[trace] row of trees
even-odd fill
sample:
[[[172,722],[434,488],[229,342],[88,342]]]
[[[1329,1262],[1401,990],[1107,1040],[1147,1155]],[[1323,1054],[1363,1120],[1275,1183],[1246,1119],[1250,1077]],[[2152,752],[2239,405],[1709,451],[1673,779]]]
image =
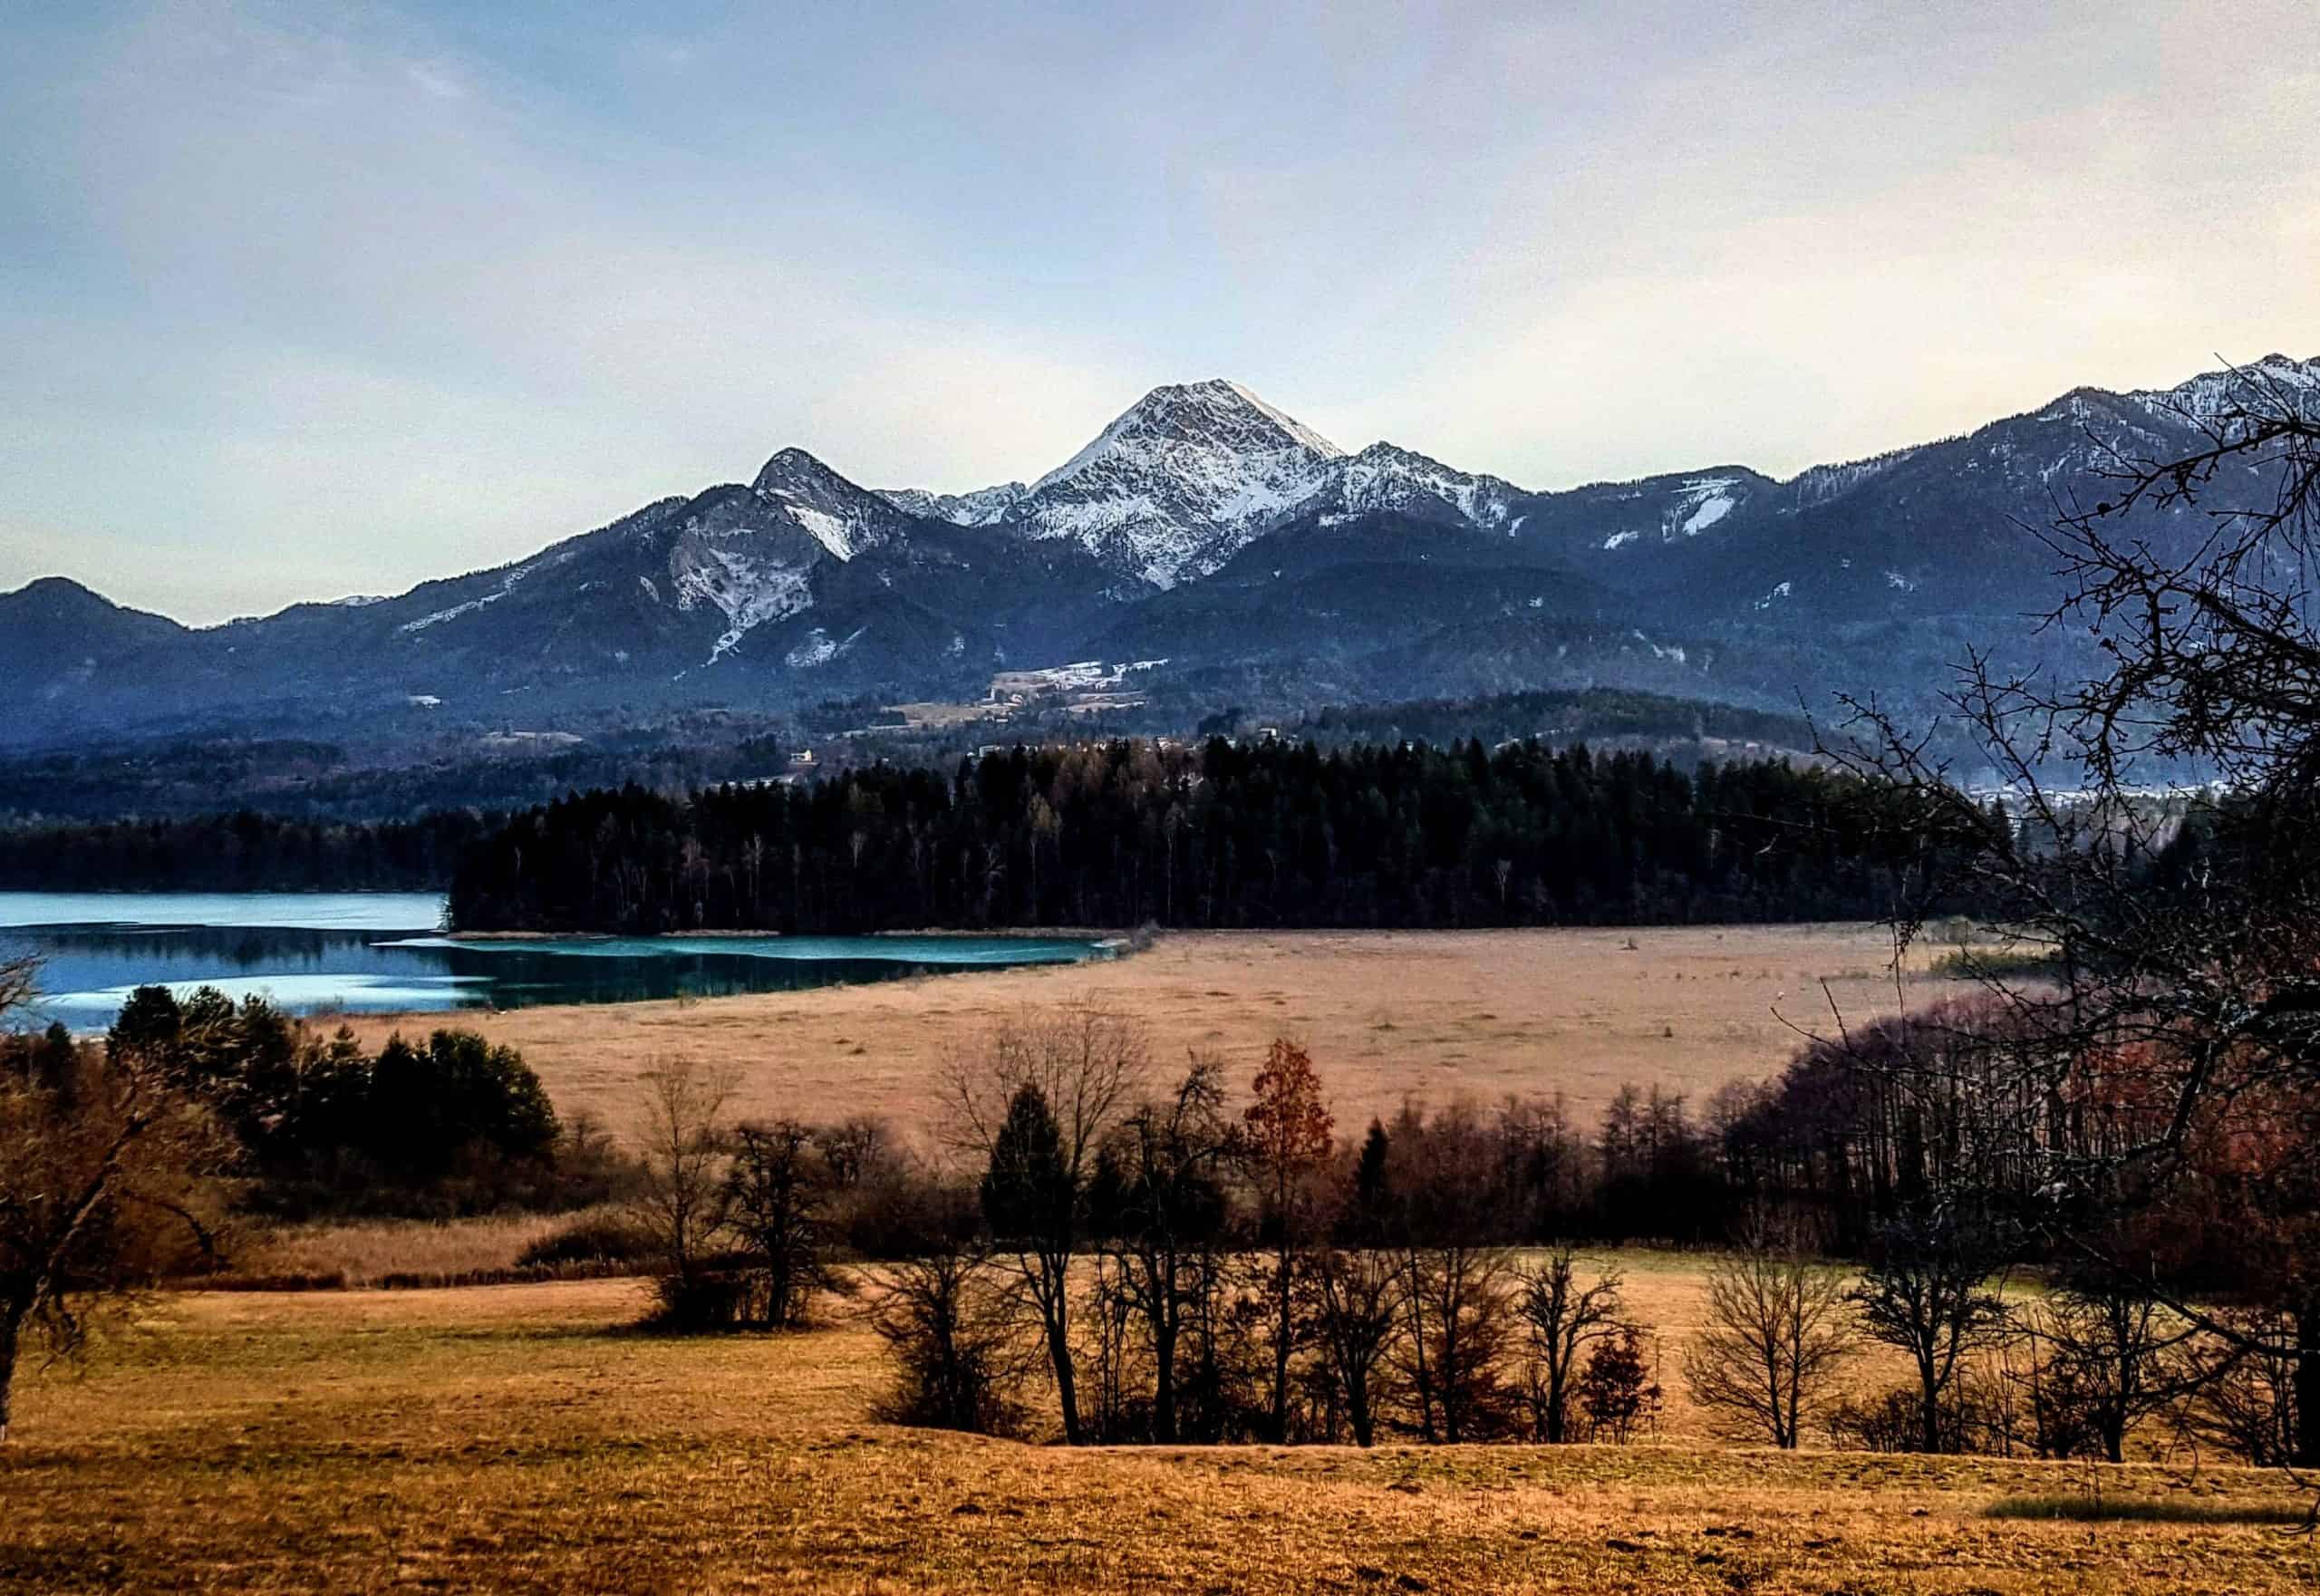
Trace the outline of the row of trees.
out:
[[[1194,749],[1133,740],[1016,750],[963,762],[952,777],[882,765],[794,785],[710,789],[682,802],[636,788],[585,793],[517,817],[469,852],[453,884],[450,917],[460,928],[669,932],[708,926],[801,932],[1071,924],[1436,926],[1859,917],[1886,912],[1921,864],[1923,838],[1879,814],[1872,788],[1851,779],[1773,761],[1685,770],[1641,753],[1594,756],[1586,747],[1365,745],[1324,753],[1310,744],[1211,740]]]
[[[2031,1225],[2021,1196],[1979,1177],[1952,1125],[1928,1125],[1925,1179],[1894,1181],[1890,1208],[1870,1211],[1851,1259],[1829,1261],[1832,1199],[1785,1185],[1756,1140],[1764,1121],[1815,1100],[1830,1059],[1809,1049],[1778,1086],[1726,1094],[1734,1106],[1696,1125],[1676,1096],[1623,1090],[1588,1136],[1551,1103],[1402,1112],[1340,1139],[1310,1058],[1276,1040],[1236,1112],[1219,1065],[1199,1057],[1163,1081],[1136,1024],[1097,1008],[1022,1016],[951,1061],[948,1172],[911,1164],[866,1125],[724,1124],[725,1083],[682,1068],[654,1075],[644,1230],[661,1263],[663,1318],[682,1327],[803,1324],[817,1295],[851,1287],[836,1259],[884,1257],[865,1305],[898,1374],[891,1411],[909,1421],[1000,1432],[1034,1427],[1039,1399],[1070,1442],[1622,1440],[1653,1425],[1672,1377],[1730,1435],[1791,1448],[1812,1438],[1889,1450],[1993,1450],[2119,1460],[2139,1427],[2163,1417],[2178,1435],[2266,1464],[2295,1460],[2313,1439],[2294,1361],[2249,1358],[2232,1337],[2284,1311],[2251,1251],[2227,1282],[2205,1234],[2144,1250],[2145,1273],[2128,1272]],[[1587,1225],[1619,1236],[1622,1204],[1648,1199],[1725,1241],[1709,1270],[1704,1327],[1681,1346],[1671,1371],[1616,1270],[1590,1271],[1568,1238]],[[1908,1376],[1890,1390],[1859,1391],[1855,1355],[1876,1345]],[[1862,1072],[1910,1091],[1937,1078],[1879,1063]],[[2042,1293],[2007,1293],[2007,1272],[2029,1264],[2045,1276]]]
[[[245,810],[186,817],[84,822],[20,821],[0,826],[0,890],[75,891],[438,891],[450,880],[460,857],[498,823],[470,810],[440,810],[411,821],[358,822],[301,820]]]
[[[872,1126],[726,1121],[730,1079],[683,1066],[656,1070],[648,1081],[646,1173],[633,1216],[660,1264],[661,1320],[679,1329],[800,1326],[817,1298],[853,1288],[830,1264],[842,1255],[886,1255],[867,1310],[901,1371],[892,1411],[909,1421],[1000,1432],[1026,1427],[1032,1388],[1050,1390],[1068,1440],[1353,1439],[1366,1446],[1390,1430],[1450,1442],[1514,1433],[1624,1439],[1651,1421],[1659,1402],[1648,1335],[1621,1314],[1618,1277],[1583,1282],[1568,1251],[1518,1280],[1510,1252],[1466,1235],[1446,1214],[1429,1217],[1424,1243],[1402,1217],[1425,1211],[1426,1195],[1389,1195],[1405,1174],[1379,1126],[1369,1141],[1366,1218],[1332,1206],[1324,1189],[1339,1155],[1310,1059],[1291,1043],[1273,1045],[1245,1113],[1228,1113],[1221,1069],[1204,1059],[1156,1096],[1141,1030],[1102,1009],[1077,1008],[1010,1022],[949,1072],[959,1146],[981,1150],[966,1176],[944,1175],[899,1156]],[[1393,1231],[1390,1245],[1336,1245],[1329,1238],[1361,1224]],[[1519,1344],[1536,1355],[1518,1378],[1512,1362]]]

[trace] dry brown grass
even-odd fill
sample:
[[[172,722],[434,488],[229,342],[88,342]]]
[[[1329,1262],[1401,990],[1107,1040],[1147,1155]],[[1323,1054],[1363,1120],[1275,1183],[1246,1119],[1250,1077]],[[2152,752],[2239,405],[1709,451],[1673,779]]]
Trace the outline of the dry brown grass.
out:
[[[337,1221],[288,1226],[268,1233],[256,1246],[234,1256],[234,1273],[243,1277],[326,1281],[351,1288],[371,1287],[401,1276],[450,1280],[513,1270],[526,1248],[568,1227],[612,1212],[608,1209],[557,1214],[513,1214],[437,1222],[385,1219]]]
[[[1891,1011],[1897,1001],[1885,933],[1866,925],[1496,932],[1169,933],[1150,951],[1116,962],[936,976],[899,982],[692,1001],[552,1007],[456,1019],[521,1049],[563,1112],[593,1108],[618,1127],[634,1117],[636,1077],[652,1060],[685,1057],[739,1067],[744,1077],[738,1110],[822,1117],[869,1112],[923,1127],[936,1108],[934,1086],[943,1051],[1023,1006],[1093,997],[1141,1017],[1165,1065],[1196,1049],[1222,1052],[1244,1081],[1274,1035],[1299,1037],[1313,1050],[1341,1125],[1354,1127],[1413,1094],[1429,1101],[1561,1092],[1588,1119],[1623,1082],[1661,1083],[1703,1093],[1735,1078],[1774,1073],[1800,1045],[1798,1028],[1831,1028],[1830,991],[1850,1019]],[[369,1040],[444,1023],[441,1016],[362,1017],[350,1021]],[[1923,972],[1920,958],[1907,993],[1914,1004],[1957,987]]]
[[[2201,1521],[2090,1523],[1986,1517],[2000,1500],[2074,1493],[2081,1470],[2033,1463],[1705,1449],[1689,1446],[1073,1451],[895,1429],[868,1419],[881,1376],[872,1337],[855,1325],[790,1337],[682,1341],[631,1333],[639,1287],[595,1282],[430,1292],[171,1298],[82,1378],[36,1374],[20,1408],[20,1440],[0,1456],[0,1587],[25,1590],[980,1591],[2306,1591],[2317,1576],[2311,1543],[2231,1515],[2276,1514],[2296,1499],[2276,1475],[2132,1465],[2105,1472],[2109,1495],[2202,1505]]]

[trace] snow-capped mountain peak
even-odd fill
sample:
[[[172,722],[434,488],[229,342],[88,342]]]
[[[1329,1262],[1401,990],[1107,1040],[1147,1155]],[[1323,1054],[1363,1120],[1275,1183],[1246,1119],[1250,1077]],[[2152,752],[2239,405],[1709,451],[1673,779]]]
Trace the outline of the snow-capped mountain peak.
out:
[[[1338,458],[1347,452],[1329,440],[1268,404],[1247,388],[1225,379],[1216,379],[1204,383],[1190,385],[1206,395],[1215,395],[1220,389],[1247,407],[1253,410],[1300,445],[1326,458]]]
[[[888,500],[847,480],[805,450],[789,447],[770,458],[752,483],[752,492],[798,526],[840,560],[850,560],[865,549],[889,545],[907,536],[907,521]]]
[[[1070,459],[1036,481],[1006,518],[1030,538],[1072,538],[1114,570],[1165,589],[1186,577],[1212,573],[1242,546],[1320,490],[1343,450],[1235,383],[1222,379],[1155,388]]]
[[[1031,498],[1070,480],[1126,450],[1163,452],[1200,450],[1250,458],[1286,452],[1324,460],[1341,458],[1347,451],[1268,404],[1242,385],[1221,378],[1204,382],[1158,386],[1139,400],[1068,460],[1032,483]]]

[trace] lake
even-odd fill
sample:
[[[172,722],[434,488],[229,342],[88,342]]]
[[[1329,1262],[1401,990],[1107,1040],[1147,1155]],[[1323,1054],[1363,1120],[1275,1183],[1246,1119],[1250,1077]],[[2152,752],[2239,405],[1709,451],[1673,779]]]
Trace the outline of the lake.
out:
[[[134,986],[160,982],[182,994],[207,984],[237,998],[261,993],[295,1013],[427,1011],[724,995],[895,979],[949,971],[1078,962],[1107,955],[1105,946],[1088,940],[1007,936],[798,937],[737,935],[646,938],[562,937],[484,942],[454,940],[440,934],[444,899],[433,894],[0,894],[0,957],[33,953],[44,961],[34,1022],[59,1020],[76,1030],[102,1030]]]

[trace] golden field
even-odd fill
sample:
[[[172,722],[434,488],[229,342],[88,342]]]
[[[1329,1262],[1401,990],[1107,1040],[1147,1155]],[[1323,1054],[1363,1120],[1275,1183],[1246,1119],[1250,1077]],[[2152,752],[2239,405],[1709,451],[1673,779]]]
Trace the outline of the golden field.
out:
[[[1194,1049],[1220,1053],[1243,1081],[1275,1035],[1291,1035],[1311,1049],[1342,1127],[1353,1128],[1412,1096],[1430,1102],[1562,1092],[1584,1124],[1625,1081],[1681,1088],[1701,1096],[1733,1079],[1774,1074],[1812,1032],[1832,1030],[1832,997],[1849,1022],[1931,1000],[1958,984],[1927,975],[1921,952],[1897,994],[1888,933],[1875,925],[1831,925],[1518,931],[1166,933],[1148,951],[1108,962],[932,976],[892,982],[695,1001],[350,1019],[367,1041],[453,1022],[519,1048],[563,1113],[591,1109],[619,1128],[634,1117],[636,1076],[656,1060],[689,1058],[740,1071],[737,1112],[827,1118],[865,1112],[923,1129],[938,1115],[942,1057],[1022,1007],[1091,998],[1140,1017],[1165,1069]]]
[[[680,1341],[633,1331],[643,1288],[630,1281],[444,1291],[169,1297],[106,1342],[85,1375],[35,1369],[20,1400],[18,1438],[0,1454],[0,1588],[30,1591],[1625,1591],[1807,1592],[2310,1591],[2320,1576],[2314,1543],[2273,1523],[2302,1504],[2277,1474],[2139,1465],[2101,1471],[2105,1499],[2166,1503],[2198,1522],[2081,1523],[1990,1518],[1993,1503],[2026,1495],[2079,1495],[2092,1475],[2081,1465],[1761,1451],[1713,1446],[1678,1397],[1657,1443],[1623,1447],[1068,1449],[894,1428],[870,1417],[882,1377],[875,1337],[850,1320],[807,1334]],[[1676,1340],[1699,1292],[1697,1268],[1678,1259],[1629,1259],[1633,1308]]]
[[[2284,1475],[2160,1456],[2122,1466],[1765,1450],[1725,1440],[1687,1400],[1678,1369],[1705,1310],[1705,1262],[1695,1255],[1622,1253],[1628,1312],[1656,1331],[1668,1407],[1648,1440],[1625,1446],[1073,1448],[900,1428],[875,1418],[885,1364],[858,1308],[836,1302],[810,1333],[681,1340],[638,1331],[645,1283],[605,1279],[434,1290],[168,1293],[102,1338],[84,1369],[32,1367],[20,1384],[15,1442],[0,1448],[0,1591],[1413,1591],[1946,1592],[2320,1591],[2320,1548],[2291,1523],[2310,1501]],[[1880,932],[1829,926],[1639,931],[1174,935],[1126,961],[702,1001],[459,1016],[526,1052],[564,1113],[593,1108],[617,1129],[634,1122],[637,1074],[659,1059],[691,1058],[741,1069],[740,1112],[878,1113],[921,1132],[936,1119],[942,1055],[1022,1007],[1093,998],[1140,1016],[1164,1068],[1194,1048],[1224,1054],[1241,1080],[1276,1033],[1309,1042],[1347,1128],[1403,1099],[1561,1093],[1587,1118],[1626,1080],[1694,1091],[1778,1069],[1809,1031],[1954,991],[1917,964],[1897,990]],[[487,1275],[562,1220],[508,1215],[433,1224],[344,1222],[280,1232],[244,1262],[254,1275]],[[2082,1510],[2093,1494],[2119,1518],[1994,1517],[1997,1504],[2044,1500]],[[1904,1370],[1881,1354],[1850,1368],[1860,1389],[1893,1384]],[[398,1021],[357,1022],[374,1040]]]

